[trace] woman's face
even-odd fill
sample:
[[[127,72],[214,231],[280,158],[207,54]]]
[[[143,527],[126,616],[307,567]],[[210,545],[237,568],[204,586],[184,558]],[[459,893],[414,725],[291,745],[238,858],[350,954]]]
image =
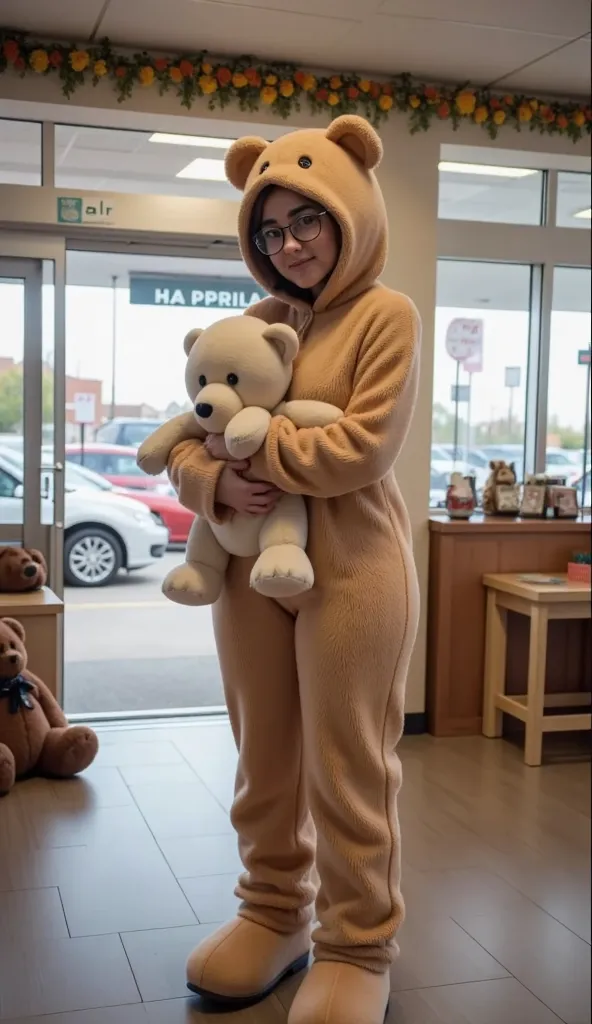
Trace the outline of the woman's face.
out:
[[[273,252],[268,257],[277,271],[290,282],[303,289],[320,292],[324,282],[334,269],[339,258],[341,242],[338,226],[330,215],[324,212],[320,205],[293,191],[278,187],[272,189],[264,201],[261,223],[258,227],[258,233],[262,232],[268,248],[275,250],[280,244],[283,227],[283,247],[277,252]],[[293,229],[298,238],[289,229],[290,225]]]

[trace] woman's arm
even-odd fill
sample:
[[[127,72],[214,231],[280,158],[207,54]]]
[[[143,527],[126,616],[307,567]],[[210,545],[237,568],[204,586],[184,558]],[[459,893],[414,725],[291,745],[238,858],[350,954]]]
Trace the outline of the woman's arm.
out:
[[[331,498],[360,489],[383,478],[396,460],[407,434],[417,393],[421,328],[419,316],[413,304],[399,295],[393,295],[392,309],[386,306],[369,330],[359,356],[352,397],[342,419],[330,426],[297,429],[286,417],[273,418],[264,446],[251,460],[253,474],[272,483],[285,492],[324,498]]]

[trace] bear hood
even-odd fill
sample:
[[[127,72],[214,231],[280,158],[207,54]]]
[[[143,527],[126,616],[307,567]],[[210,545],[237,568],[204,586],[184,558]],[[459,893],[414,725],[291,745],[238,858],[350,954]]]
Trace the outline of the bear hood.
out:
[[[384,269],[387,253],[388,231],[386,210],[383,197],[374,172],[382,157],[382,146],[378,135],[366,120],[356,115],[343,115],[332,122],[328,129],[296,130],[270,143],[259,137],[244,137],[233,143],[226,156],[226,173],[231,183],[244,193],[239,213],[238,230],[242,256],[253,277],[273,296],[301,309],[311,310],[311,304],[291,290],[288,282],[278,274],[269,259],[259,252],[253,239],[252,216],[257,199],[263,190],[274,185],[293,190],[317,202],[333,216],[341,229],[342,246],[338,263],[312,307],[315,312],[322,312],[352,299],[373,285]],[[298,164],[303,156],[312,163],[307,168]]]

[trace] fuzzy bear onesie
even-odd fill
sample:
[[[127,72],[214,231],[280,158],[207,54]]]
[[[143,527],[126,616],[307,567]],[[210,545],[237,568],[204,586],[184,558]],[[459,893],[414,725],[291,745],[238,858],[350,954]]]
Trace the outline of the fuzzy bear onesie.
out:
[[[244,194],[239,217],[240,244],[247,267],[271,296],[248,311],[270,323],[282,321],[295,327],[302,341],[288,398],[321,400],[345,409],[345,418],[325,428],[298,429],[283,416],[273,419],[265,444],[252,461],[253,474],[285,492],[306,495],[310,522],[308,551],[315,570],[315,587],[302,597],[277,603],[249,590],[250,560],[231,559],[223,594],[214,609],[215,630],[229,714],[240,754],[233,817],[244,868],[237,891],[242,901],[238,919],[196,950],[187,967],[193,989],[230,1000],[262,994],[303,961],[316,899],[315,962],[289,1019],[299,1024],[382,1024],[388,997],[388,970],[396,951],[395,935],[405,913],[400,890],[400,835],[396,806],[402,771],[395,750],[403,729],[405,684],[418,623],[419,597],[408,516],[395,477],[395,465],[412,417],[419,376],[420,322],[413,302],[379,283],[387,252],[387,214],[374,171],[382,153],[379,138],[363,118],[343,116],[326,129],[295,131],[269,144],[260,138],[240,139],[227,153],[227,176]],[[318,299],[311,301],[282,279],[254,244],[252,216],[258,195],[271,184],[287,188],[319,203],[338,223],[342,240],[339,261]],[[184,506],[215,520],[229,513],[214,501],[222,466],[198,441],[185,441],[172,452],[168,470]],[[315,859],[321,888],[316,892],[313,867]]]

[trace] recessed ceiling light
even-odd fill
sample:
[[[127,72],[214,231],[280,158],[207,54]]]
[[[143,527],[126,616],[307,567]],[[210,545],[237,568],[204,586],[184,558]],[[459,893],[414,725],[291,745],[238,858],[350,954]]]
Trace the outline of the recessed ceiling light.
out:
[[[183,178],[197,179],[215,181],[226,181],[224,162],[218,159],[197,158],[191,162],[176,174],[176,177]]]
[[[578,212],[573,215],[575,218],[584,219],[592,219],[592,208],[588,208]]]
[[[511,178],[520,178],[539,173],[535,169],[497,165],[485,165],[460,162],[441,161],[439,164],[440,171],[454,173],[461,173],[475,175],[504,177]]]
[[[162,143],[166,144],[221,149],[228,150],[232,144],[233,140],[226,139],[215,137],[206,137],[187,135],[164,133],[152,133],[149,139],[150,142]]]

